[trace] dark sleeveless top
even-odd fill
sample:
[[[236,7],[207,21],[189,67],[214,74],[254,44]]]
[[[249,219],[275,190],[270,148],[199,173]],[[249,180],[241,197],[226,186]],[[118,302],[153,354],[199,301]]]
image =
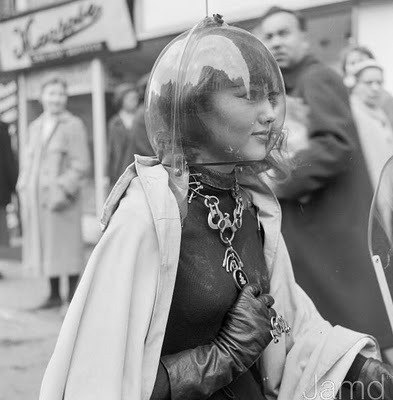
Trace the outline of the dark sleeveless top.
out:
[[[207,344],[217,335],[226,314],[239,295],[232,276],[222,266],[226,246],[221,242],[219,232],[209,227],[207,220],[209,212],[201,196],[196,196],[188,206],[188,213],[183,225],[179,263],[173,297],[161,355],[174,354],[183,350]],[[240,256],[250,283],[259,283],[265,293],[269,293],[269,281],[263,253],[263,230],[258,225],[255,211],[252,206],[244,210],[242,227],[236,232],[232,245]],[[189,172],[201,174],[195,178],[204,185],[200,193],[216,196],[219,200],[220,211],[229,213],[232,222],[236,202],[230,191],[235,182],[235,174],[222,174],[202,167],[194,168]],[[232,398],[240,400],[264,400],[261,387],[253,373],[248,371],[227,387],[214,394],[210,399],[215,400]],[[224,391],[235,395],[235,397],[225,395]]]

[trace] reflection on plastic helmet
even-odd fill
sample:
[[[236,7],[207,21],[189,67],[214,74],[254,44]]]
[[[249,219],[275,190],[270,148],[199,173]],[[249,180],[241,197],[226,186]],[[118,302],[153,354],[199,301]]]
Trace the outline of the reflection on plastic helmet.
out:
[[[272,55],[258,39],[247,31],[233,27],[212,18],[207,18],[192,29],[175,38],[163,51],[153,67],[146,93],[146,122],[148,135],[156,154],[163,164],[182,170],[185,164],[194,165],[240,164],[263,160],[272,148],[281,134],[285,113],[285,96],[282,78],[278,67]]]

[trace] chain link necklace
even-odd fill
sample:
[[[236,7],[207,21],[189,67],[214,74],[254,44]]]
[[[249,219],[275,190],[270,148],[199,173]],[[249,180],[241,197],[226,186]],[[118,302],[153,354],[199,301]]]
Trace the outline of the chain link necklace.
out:
[[[244,209],[243,200],[240,194],[240,188],[236,179],[234,186],[231,190],[232,197],[235,199],[236,205],[233,214],[233,220],[231,221],[229,213],[222,213],[219,207],[219,199],[215,196],[211,196],[200,193],[204,186],[195,178],[202,175],[199,173],[189,175],[194,180],[189,183],[190,193],[188,199],[188,204],[197,196],[201,196],[204,200],[204,205],[210,210],[207,218],[209,227],[215,230],[219,230],[221,242],[226,246],[226,249],[222,266],[227,272],[232,274],[236,287],[240,290],[249,283],[248,277],[243,270],[243,263],[235,249],[231,246],[236,233],[242,226],[242,218]],[[278,343],[280,338],[283,333],[290,334],[291,328],[282,315],[278,315],[271,318],[271,328],[270,333],[274,343]]]
[[[207,221],[210,228],[219,231],[219,236],[221,241],[226,247],[222,266],[227,272],[232,274],[235,284],[239,290],[249,283],[248,277],[243,270],[243,263],[239,255],[232,245],[236,232],[242,227],[242,219],[244,207],[242,198],[240,194],[240,188],[236,179],[234,186],[231,190],[232,197],[235,199],[236,205],[233,214],[232,222],[229,213],[224,213],[219,209],[220,200],[215,196],[211,196],[200,193],[204,186],[195,178],[201,174],[199,173],[189,175],[194,180],[189,183],[190,193],[188,199],[188,204],[197,196],[201,196],[204,200],[204,204],[209,210]]]

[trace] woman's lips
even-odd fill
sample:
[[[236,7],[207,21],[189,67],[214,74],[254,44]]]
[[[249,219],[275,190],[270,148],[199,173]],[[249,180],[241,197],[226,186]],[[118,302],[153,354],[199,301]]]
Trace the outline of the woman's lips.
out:
[[[260,131],[256,132],[253,132],[252,135],[255,136],[263,136],[268,138],[270,133],[270,131]]]
[[[252,136],[255,136],[257,140],[265,143],[269,141],[270,136],[270,132],[268,131],[257,131],[259,132],[254,132],[253,131]]]

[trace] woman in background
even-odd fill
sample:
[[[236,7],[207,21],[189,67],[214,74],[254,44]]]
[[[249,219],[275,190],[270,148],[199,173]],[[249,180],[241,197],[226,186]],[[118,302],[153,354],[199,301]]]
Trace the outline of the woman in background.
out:
[[[383,99],[383,90],[384,76],[382,67],[373,59],[367,59],[358,63],[353,69],[354,84],[352,88],[350,99],[352,111],[358,132],[361,146],[365,159],[368,171],[374,190],[377,188],[381,173],[384,166],[387,161],[393,154],[393,131],[391,123],[388,118],[382,105]],[[392,190],[390,185],[385,185],[380,188],[380,194],[383,189],[385,195],[378,195],[377,205],[381,218],[382,225],[386,233],[391,237],[392,227],[391,202],[390,198]],[[392,364],[393,360],[393,348],[383,350],[384,355]]]
[[[130,153],[129,148],[133,142],[134,130],[135,114],[137,110],[139,99],[138,93],[135,86],[127,83],[123,83],[116,88],[113,102],[118,112],[110,119],[108,127],[108,145],[107,168],[107,175],[109,179],[110,188],[112,188],[120,176],[124,171],[126,167],[134,161],[134,155]]]
[[[29,127],[25,156],[22,160],[22,170],[18,184],[22,206],[22,217],[24,225],[23,250],[23,264],[36,274],[49,278],[50,286],[49,298],[38,308],[45,309],[59,307],[63,304],[59,289],[61,276],[68,276],[69,287],[67,300],[71,301],[81,272],[84,265],[83,245],[81,223],[82,209],[81,186],[90,166],[86,130],[82,120],[66,110],[67,100],[67,83],[60,78],[54,77],[43,84],[41,91],[41,100],[43,112]]]
[[[371,181],[375,189],[378,183],[379,176],[385,163],[393,154],[393,130],[390,122],[382,106],[384,76],[382,67],[373,59],[369,59],[360,62],[354,66],[353,71],[354,83],[350,97],[351,107],[358,131],[361,144]]]
[[[342,69],[344,77],[343,81],[350,91],[355,84],[356,80],[354,76],[354,72],[358,64],[366,60],[375,60],[375,56],[367,47],[363,46],[351,46],[345,50],[342,63]],[[391,125],[393,126],[393,96],[387,91],[383,87],[380,101],[381,105],[389,120]]]

